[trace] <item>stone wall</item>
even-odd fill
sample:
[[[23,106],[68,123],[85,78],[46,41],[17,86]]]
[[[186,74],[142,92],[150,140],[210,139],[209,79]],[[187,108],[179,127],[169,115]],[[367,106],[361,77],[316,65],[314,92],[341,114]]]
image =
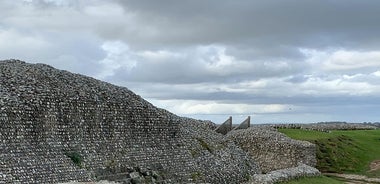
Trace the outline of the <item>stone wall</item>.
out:
[[[252,177],[251,181],[246,183],[247,184],[272,184],[284,182],[294,179],[296,179],[306,177],[314,177],[319,176],[322,174],[316,168],[303,164],[298,165],[300,166],[295,167],[277,170],[264,174],[257,174]]]
[[[325,123],[321,123],[301,124],[277,124],[259,125],[255,125],[255,127],[268,126],[278,129],[278,128],[299,129],[310,130],[321,131],[326,132],[334,130],[371,130],[379,128],[374,124],[356,123],[335,122],[326,123],[328,122]]]
[[[316,163],[316,148],[314,144],[304,141],[300,141],[291,139],[283,134],[279,132],[275,129],[268,127],[263,126],[261,127],[252,127],[247,129],[232,131],[227,134],[227,137],[232,140],[251,156],[258,164],[264,173],[266,173],[275,170],[296,167],[300,164],[304,164],[315,167]]]
[[[87,77],[55,69],[49,66],[41,64],[29,64],[16,60],[0,61],[0,183],[52,183],[72,181],[93,181],[101,179],[126,178],[130,175],[130,168],[155,171],[162,181],[173,183],[186,182],[239,183],[247,180],[247,176],[260,172],[251,158],[231,141],[223,136],[210,130],[208,123],[179,117],[167,111],[155,107],[126,88],[116,86]]]
[[[367,125],[362,123],[354,123],[336,122],[337,123],[332,122],[330,123],[320,123],[306,124],[302,125],[302,129],[311,130],[323,131],[340,130],[372,130],[378,128],[376,127],[371,125]]]

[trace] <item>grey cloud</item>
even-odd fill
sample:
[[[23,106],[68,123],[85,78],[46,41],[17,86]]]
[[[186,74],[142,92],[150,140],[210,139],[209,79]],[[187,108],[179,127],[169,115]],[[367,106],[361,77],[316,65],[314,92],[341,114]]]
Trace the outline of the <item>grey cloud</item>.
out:
[[[266,44],[274,47],[279,46],[319,48],[328,46],[347,47],[354,47],[359,44],[362,46],[363,41],[370,40],[378,45],[379,41],[378,34],[380,25],[375,23],[379,17],[380,2],[368,0],[359,2],[354,0],[344,1],[316,1],[310,0],[302,1],[290,0],[278,2],[273,0],[263,1],[250,1],[246,0],[238,1],[203,1],[199,0],[191,1],[174,1],[170,0],[154,2],[144,0],[140,1],[118,1],[125,6],[126,11],[133,11],[141,24],[145,24],[156,30],[157,34],[152,35],[145,40],[142,36],[138,41],[151,43],[178,44],[188,43],[193,44],[228,43],[226,44],[245,43],[249,46],[259,46]]]
[[[2,59],[8,59],[13,58],[35,63],[47,63],[57,68],[72,71],[70,72],[80,73],[93,76],[101,70],[98,60],[99,60],[105,56],[104,52],[98,45],[99,43],[86,35],[77,34],[68,36],[64,34],[44,33],[44,36],[41,36],[42,31],[38,33],[27,33],[19,32],[13,29],[2,31],[0,29],[0,42],[7,42],[6,46],[0,43],[0,51]],[[3,37],[9,37],[9,39],[4,40]]]
[[[79,17],[80,8],[83,4],[78,1],[73,0],[65,1],[47,1],[43,0],[23,1],[7,1],[0,1],[0,10],[1,14],[0,23],[0,51],[2,59],[14,58],[36,63],[38,62],[49,64],[55,67],[77,73],[94,76],[102,70],[101,65],[97,62],[107,55],[101,47],[102,40],[89,30],[88,23],[93,21],[86,21],[84,16]],[[97,1],[90,1],[94,3]]]
[[[379,97],[375,95],[379,84],[378,76],[370,74],[379,70],[375,65],[342,70],[323,70],[323,60],[310,64],[308,55],[300,50],[305,48],[322,52],[337,49],[352,51],[379,50],[380,14],[380,1],[372,0],[347,0],[343,1],[327,0],[283,0],[237,0],[231,1],[209,0],[165,0],[159,1],[137,0],[84,1],[72,0],[34,0],[29,2],[5,0],[0,2],[0,53],[3,58],[17,58],[32,62],[43,62],[62,69],[93,76],[102,76],[106,80],[128,87],[145,98],[160,99],[210,100],[223,103],[264,104],[292,104],[304,107],[302,118],[307,119],[307,114],[311,113],[317,119],[331,112],[336,113],[337,117],[343,117],[345,110],[339,110],[354,103],[357,107],[346,110],[352,114],[356,111],[376,117],[370,108],[378,106]],[[103,49],[104,43],[119,42],[128,48],[109,57],[111,50]],[[350,86],[355,83],[362,83],[369,88],[370,94],[351,95],[349,90],[361,91]],[[144,52],[170,52],[168,57],[145,57]],[[244,86],[244,82],[260,81],[264,80],[269,84],[262,86]],[[218,54],[221,48],[225,49],[224,55],[230,63],[223,61]],[[275,118],[295,119],[298,117],[282,115]],[[363,74],[349,79],[344,79],[344,75],[356,75]],[[343,81],[343,86],[334,86],[337,80]],[[200,51],[203,46],[207,48]],[[108,62],[102,63],[106,58]]]
[[[302,83],[308,80],[308,76],[307,78],[305,75],[297,75],[293,76],[290,76],[286,81],[286,82],[297,83]]]
[[[27,4],[32,4],[41,8],[56,7],[74,7],[78,6],[80,2],[76,0],[57,0],[53,1],[49,0],[33,0],[29,1],[25,1],[22,3]]]
[[[299,66],[295,66],[290,62],[283,62],[288,66],[283,66],[277,67],[277,62],[272,62],[252,61],[247,63],[247,68],[237,69],[227,67],[219,70],[224,70],[217,73],[208,71],[203,63],[197,63],[190,60],[169,60],[164,63],[157,63],[146,61],[138,61],[137,66],[130,70],[124,67],[122,67],[116,70],[114,75],[107,80],[121,80],[133,82],[148,82],[146,83],[155,82],[169,84],[181,84],[202,83],[209,82],[232,83],[247,80],[251,80],[269,77],[280,77],[295,73],[301,70]]]
[[[287,88],[283,89],[284,96],[272,97],[264,93],[254,94],[234,92],[227,92],[223,91],[217,92],[209,92],[206,90],[203,92],[191,90],[194,86],[188,87],[184,86],[180,87],[167,85],[157,86],[159,84],[135,85],[130,83],[127,85],[144,97],[150,99],[169,100],[178,99],[195,100],[200,102],[204,100],[230,104],[238,106],[240,104],[280,104],[289,105],[289,109],[285,112],[271,113],[265,113],[261,114],[253,111],[251,114],[243,114],[246,115],[251,115],[254,123],[283,122],[299,123],[325,121],[330,121],[334,120],[354,122],[373,121],[378,121],[378,112],[380,96],[361,96],[357,97],[340,95],[320,96],[299,95],[291,97],[286,97]],[[193,117],[204,119],[211,119],[218,123],[223,122],[225,118],[232,114],[215,114],[213,115],[193,115]],[[204,87],[210,84],[203,84]],[[149,89],[143,89],[149,86]],[[274,90],[270,88],[267,90]]]
[[[123,86],[129,86],[134,91],[146,98],[150,99],[167,100],[176,99],[197,100],[201,101],[206,100],[231,104],[288,104],[313,107],[313,106],[320,107],[324,107],[328,108],[332,106],[348,106],[355,105],[359,106],[370,105],[377,105],[380,100],[380,95],[374,94],[363,96],[355,96],[335,94],[319,95],[291,94],[289,87],[283,87],[281,83],[278,88],[270,87],[264,88],[255,92],[231,92],[209,86],[218,86],[218,84],[204,83],[197,84],[179,85],[166,84],[148,83],[144,84],[140,83],[128,82],[126,83],[118,83]],[[275,91],[276,95],[269,93]],[[297,88],[292,90],[302,90]],[[318,89],[322,91],[325,89]]]
[[[348,76],[353,78],[348,79],[346,80],[353,82],[362,82],[367,83],[371,85],[376,85],[376,86],[380,85],[380,76],[376,76],[376,75],[372,73],[373,74],[359,74],[352,76]]]
[[[223,44],[245,51],[244,57],[280,58],[285,57],[293,59],[303,57],[297,48],[320,48],[331,47],[354,48],[377,48],[379,44],[378,34],[380,27],[377,23],[380,2],[366,0],[359,3],[353,0],[345,1],[315,1],[309,0],[303,1],[287,0],[280,3],[274,0],[262,1],[250,1],[246,0],[236,1],[218,1],[214,0],[206,1],[195,0],[175,1],[170,0],[158,1],[149,1],[145,0],[137,1],[109,1],[118,3],[125,8],[120,17],[82,17],[84,9],[89,6],[74,0],[67,3],[58,3],[54,1],[34,1],[33,5],[39,6],[44,5],[57,10],[57,3],[72,7],[72,12],[76,18],[71,20],[60,16],[55,20],[62,23],[63,27],[58,27],[54,29],[63,29],[74,26],[73,29],[85,29],[100,35],[104,39],[117,40],[121,39],[132,47],[138,49],[153,49],[165,47],[173,47],[194,45]],[[49,26],[54,28],[54,22],[40,22],[39,27]],[[89,1],[89,5],[100,5],[106,3],[99,1]],[[29,19],[35,23],[41,20],[37,19]],[[46,11],[47,7],[41,7],[41,11]],[[104,11],[112,11],[105,8]]]

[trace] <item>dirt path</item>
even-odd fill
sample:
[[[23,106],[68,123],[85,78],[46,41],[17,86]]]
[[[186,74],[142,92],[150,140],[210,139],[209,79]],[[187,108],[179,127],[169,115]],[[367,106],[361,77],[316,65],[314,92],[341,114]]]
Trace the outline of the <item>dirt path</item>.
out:
[[[346,182],[346,184],[380,184],[380,178],[370,178],[366,176],[362,175],[348,174],[328,173],[323,173],[328,176],[332,176],[340,178],[345,180]]]
[[[370,178],[366,176],[362,175],[348,174],[328,173],[324,173],[324,175],[337,177],[342,179],[344,180],[346,184],[380,184],[380,178]],[[372,162],[371,162],[369,166],[370,170],[367,172],[371,172],[375,171],[380,170],[380,160],[376,160]]]
[[[374,161],[370,164],[370,168],[369,172],[380,170],[380,160],[376,160]]]

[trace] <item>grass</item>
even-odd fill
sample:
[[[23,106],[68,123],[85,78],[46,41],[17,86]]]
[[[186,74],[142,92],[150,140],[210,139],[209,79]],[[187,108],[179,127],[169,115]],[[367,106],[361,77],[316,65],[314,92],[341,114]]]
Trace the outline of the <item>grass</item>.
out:
[[[191,172],[191,177],[193,181],[198,181],[196,180],[200,179],[201,175],[202,176],[200,172],[193,172],[192,174]]]
[[[83,157],[79,154],[81,153],[75,152],[67,152],[66,155],[72,160],[74,164],[80,167],[82,167]]]
[[[211,153],[213,152],[212,148],[201,138],[197,138],[197,139],[202,147],[207,150]]]
[[[378,171],[373,171],[368,173],[367,176],[372,177],[379,177],[380,175],[380,170],[376,170]]]
[[[302,178],[286,182],[282,182],[281,184],[344,184],[344,182],[342,181],[336,180],[336,179],[324,176],[319,176],[321,177]]]
[[[322,172],[348,173],[366,175],[372,177],[380,177],[380,171],[372,172],[368,172],[370,163],[375,160],[380,160],[380,130],[367,130],[333,131],[330,133],[321,132],[296,129],[279,129],[279,131],[294,139],[310,141],[317,145],[317,156],[318,162],[316,167]]]

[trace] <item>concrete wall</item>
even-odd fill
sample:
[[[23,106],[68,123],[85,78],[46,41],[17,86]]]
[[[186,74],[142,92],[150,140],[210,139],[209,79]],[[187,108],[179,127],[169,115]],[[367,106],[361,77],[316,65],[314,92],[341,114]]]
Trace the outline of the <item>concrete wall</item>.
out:
[[[266,173],[275,170],[296,167],[301,163],[314,167],[316,164],[316,148],[314,144],[304,141],[300,141],[294,140],[289,138],[283,134],[278,132],[274,129],[269,127],[252,127],[247,129],[241,130],[232,131],[227,134],[227,137],[232,140],[251,156],[259,165],[263,172]]]
[[[91,181],[105,178],[112,179],[114,175],[120,178],[127,177],[131,169],[156,171],[160,176],[159,180],[171,183],[186,182],[237,183],[247,180],[247,176],[260,172],[249,156],[232,142],[209,129],[209,124],[189,119],[181,118],[164,110],[155,107],[127,89],[119,87],[87,77],[55,69],[46,65],[39,64],[34,65],[14,60],[0,63],[0,183],[49,183],[64,182],[72,180],[85,181]],[[81,160],[75,163],[72,158]]]
[[[247,119],[246,119],[240,124],[233,129],[233,130],[246,129],[250,127],[250,116],[248,116]]]
[[[226,121],[217,127],[214,131],[221,134],[225,135],[230,131],[232,130],[232,117],[230,116]]]

